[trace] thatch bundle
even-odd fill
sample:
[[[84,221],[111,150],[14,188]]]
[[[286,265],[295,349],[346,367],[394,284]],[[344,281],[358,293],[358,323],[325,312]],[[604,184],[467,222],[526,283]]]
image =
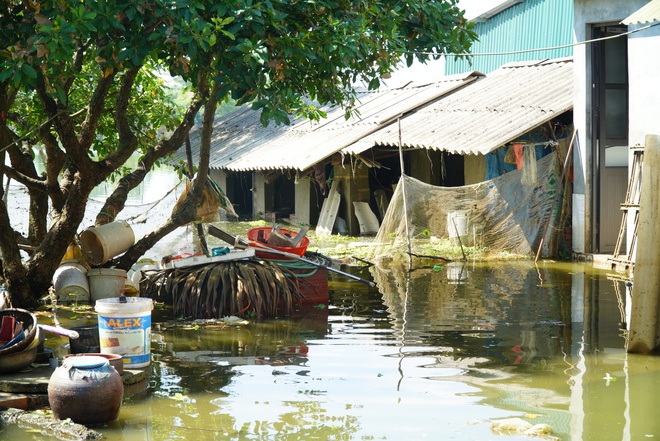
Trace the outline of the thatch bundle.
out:
[[[299,288],[299,281],[292,272],[274,263],[264,260],[249,259],[251,260],[229,261],[191,267],[166,269],[150,273],[141,288],[144,295],[158,301],[171,302],[175,313],[179,317],[197,319],[220,318],[226,316],[240,316],[272,317],[291,314],[303,298]]]

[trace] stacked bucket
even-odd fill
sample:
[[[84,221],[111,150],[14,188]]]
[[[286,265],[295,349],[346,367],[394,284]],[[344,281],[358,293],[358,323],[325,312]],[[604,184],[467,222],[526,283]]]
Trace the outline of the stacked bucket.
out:
[[[127,297],[127,272],[121,269],[100,267],[114,257],[126,252],[135,242],[134,234],[129,224],[124,221],[116,221],[97,227],[90,227],[80,234],[80,246],[74,245],[70,246],[60,266],[55,273],[53,283],[59,302],[90,302],[94,304],[98,317],[98,335],[100,351],[106,354],[121,354],[125,368],[139,368],[148,366],[150,362],[151,320],[152,299],[137,297]]]

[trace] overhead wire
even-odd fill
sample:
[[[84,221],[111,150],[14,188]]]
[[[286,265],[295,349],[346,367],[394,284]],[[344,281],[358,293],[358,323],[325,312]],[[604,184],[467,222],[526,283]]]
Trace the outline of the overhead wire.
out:
[[[660,25],[660,21],[639,28],[633,29],[619,34],[603,37],[567,44],[540,48],[524,49],[512,51],[491,52],[471,53],[447,53],[425,52],[405,52],[406,54],[413,55],[456,57],[492,56],[508,55],[512,55],[525,53],[556,50],[599,42],[622,37],[643,31],[654,27]]]

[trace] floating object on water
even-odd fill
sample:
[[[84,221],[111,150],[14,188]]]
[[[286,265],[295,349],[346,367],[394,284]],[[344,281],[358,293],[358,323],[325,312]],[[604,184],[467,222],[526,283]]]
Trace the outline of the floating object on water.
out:
[[[260,245],[256,250],[257,257],[266,258],[277,258],[282,256],[281,252],[285,252],[291,254],[301,257],[305,254],[307,248],[310,242],[308,237],[299,238],[297,244],[293,245],[292,237],[296,237],[295,233],[289,230],[280,228],[276,229],[269,227],[260,227],[251,229],[247,232],[247,237],[249,241]],[[276,250],[280,252],[274,255],[268,251]]]
[[[220,321],[226,324],[235,325],[246,325],[249,323],[248,321],[235,316],[224,316]]]
[[[304,258],[305,250],[300,255],[280,250],[269,246],[264,243],[257,242],[251,240],[249,244],[210,224],[207,231],[212,235],[238,247],[242,247],[244,248],[250,246],[254,247],[258,250],[260,248],[276,256],[282,256],[298,260],[345,276],[354,280],[356,280],[373,287],[377,286],[375,282],[366,280],[352,274],[341,271],[327,265]],[[307,244],[304,245],[306,251]],[[250,236],[248,232],[248,238]]]
[[[498,435],[517,435],[519,434],[532,437],[538,437],[552,434],[552,428],[546,424],[538,424],[534,425],[520,418],[509,418],[491,422],[491,430]]]

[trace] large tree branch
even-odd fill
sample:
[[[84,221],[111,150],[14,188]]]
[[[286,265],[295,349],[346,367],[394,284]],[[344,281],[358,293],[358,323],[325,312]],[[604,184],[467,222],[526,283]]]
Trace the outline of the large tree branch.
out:
[[[40,128],[39,133],[42,144],[45,146],[46,158],[46,162],[45,166],[46,172],[46,185],[49,190],[49,196],[56,211],[60,211],[65,202],[65,195],[60,186],[66,187],[70,184],[70,180],[63,175],[63,180],[61,184],[58,179],[66,161],[66,155],[61,150],[56,138],[50,131],[50,125],[45,125]]]
[[[128,120],[128,109],[131,97],[131,93],[141,66],[136,66],[126,71],[122,78],[120,89],[115,102],[114,118],[119,137],[119,148],[114,152],[107,156],[100,164],[102,167],[101,173],[105,175],[115,170],[124,163],[135,151],[138,145],[138,139],[133,132]]]
[[[139,185],[147,174],[158,160],[176,151],[184,142],[194,124],[195,117],[205,102],[206,91],[199,92],[189,106],[184,116],[182,121],[171,136],[167,140],[163,140],[156,146],[148,150],[144,157],[135,170],[127,175],[121,178],[117,186],[113,192],[106,200],[105,204],[100,210],[95,220],[95,225],[101,225],[111,221],[124,209],[128,194],[131,190]],[[203,88],[205,84],[205,81],[200,81]]]
[[[68,110],[64,106],[60,109],[57,102],[47,93],[45,79],[42,75],[38,75],[35,89],[48,118],[53,120],[55,129],[57,133],[61,145],[66,152],[69,159],[78,170],[87,172],[85,174],[89,179],[85,182],[86,188],[92,188],[96,185],[98,177],[92,172],[92,163],[87,154],[86,150],[82,148],[81,144],[78,139],[74,122],[69,114]]]
[[[79,73],[82,71],[85,52],[85,48],[82,44],[76,52],[74,59],[74,64],[75,72]],[[75,75],[71,75],[65,83],[63,88],[66,94],[68,95],[75,81],[76,77]]]
[[[184,201],[166,222],[151,232],[147,234],[116,260],[111,261],[112,264],[119,268],[127,270],[131,268],[134,263],[158,242],[173,231],[194,221],[197,217],[196,203],[190,198],[186,198]]]
[[[29,177],[19,172],[13,168],[5,165],[0,165],[0,170],[2,170],[2,173],[11,178],[24,185],[29,188],[29,189],[46,193],[48,192],[47,184],[42,180]]]
[[[81,156],[77,161],[75,157],[73,162],[87,163],[88,160],[91,163],[87,154],[87,150],[91,147],[96,138],[99,121],[104,112],[105,105],[109,91],[114,82],[116,75],[115,70],[106,75],[101,74],[93,93],[88,106],[86,115],[80,129],[80,148],[76,152],[76,157]],[[67,153],[71,155],[68,149],[66,149]]]
[[[128,109],[132,90],[141,67],[137,66],[127,71],[124,76],[122,82],[115,104],[115,121],[119,136],[121,147],[128,146],[136,147],[138,140],[131,128],[128,118]]]
[[[210,143],[213,127],[215,112],[218,102],[217,93],[219,89],[219,84],[215,83],[213,88],[206,102],[204,112],[200,153],[200,161],[197,175],[192,184],[191,188],[183,202],[173,214],[170,219],[156,230],[146,235],[121,256],[117,265],[119,268],[128,269],[147,251],[168,234],[177,228],[193,222],[197,219],[197,208],[208,174],[208,169],[210,158]]]

